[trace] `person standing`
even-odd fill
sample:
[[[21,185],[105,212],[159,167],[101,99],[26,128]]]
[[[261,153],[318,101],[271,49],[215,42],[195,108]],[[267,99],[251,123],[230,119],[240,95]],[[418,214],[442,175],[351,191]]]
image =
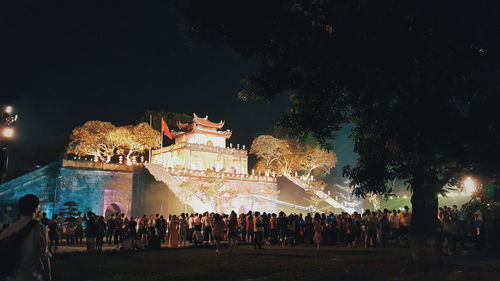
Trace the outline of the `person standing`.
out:
[[[254,236],[254,218],[252,214],[252,211],[249,211],[246,217],[246,234],[247,236],[246,241],[249,242],[253,242]]]
[[[408,241],[409,229],[411,221],[411,213],[408,206],[404,206],[404,211],[403,211],[398,215],[399,223],[400,241],[402,246],[408,245]]]
[[[18,203],[20,214],[20,218],[4,230],[0,235],[0,249],[1,253],[0,266],[0,277],[10,277],[14,280],[38,281],[41,280],[46,281],[51,280],[51,271],[49,253],[47,245],[46,232],[46,228],[35,219],[38,213],[39,201],[38,197],[32,194],[29,194],[19,199]]]
[[[313,240],[316,246],[316,248],[319,252],[320,246],[320,244],[322,240],[323,227],[321,223],[321,219],[316,218],[315,220],[314,227],[314,231]]]
[[[220,244],[223,239],[224,235],[224,230],[226,229],[226,225],[222,219],[221,219],[220,215],[216,213],[213,217],[214,218],[213,227],[213,236],[215,243],[216,248],[216,252],[217,254],[221,254],[220,248]]]
[[[89,211],[87,215],[86,239],[86,243],[87,251],[90,252],[95,252],[96,246],[97,228],[97,224],[95,220],[95,217],[93,213]]]
[[[188,220],[188,230],[187,237],[189,242],[192,243],[193,243],[194,224],[194,215],[191,213]],[[197,214],[196,215],[197,217]]]
[[[177,219],[176,215],[173,215],[171,220],[170,220],[168,228],[169,228],[169,247],[172,248],[177,248],[179,244],[179,223]]]
[[[207,211],[202,218],[203,230],[203,238],[204,242],[208,245],[213,238],[212,235],[212,229],[211,227],[212,223],[211,219],[212,220],[211,216]]]
[[[388,245],[389,228],[390,226],[388,215],[388,209],[384,209],[382,214],[381,212],[378,223],[378,227],[380,232],[380,240],[382,244],[383,247],[387,247]]]
[[[235,211],[231,212],[230,218],[228,224],[228,237],[230,248],[230,253],[234,250],[237,245],[239,239],[238,226],[237,216],[235,212],[233,212]]]
[[[194,224],[193,241],[196,246],[198,245],[202,245],[203,241],[202,228],[201,218],[201,214],[198,214],[198,216],[194,217]]]
[[[277,242],[277,217],[276,213],[272,213],[269,223],[270,225],[270,241],[269,239],[270,244],[276,244]]]
[[[44,212],[43,211],[42,216],[40,219],[41,224],[45,226],[46,227],[48,227],[49,219],[47,218],[47,214],[48,213]]]
[[[104,221],[104,217],[102,216],[100,216],[97,222],[97,228],[96,247],[97,251],[102,251],[102,249],[104,237],[106,233],[106,224]]]
[[[57,219],[58,215],[57,214],[53,214],[52,219],[48,222],[48,226],[49,246],[49,252],[53,252],[52,248],[54,247],[54,251],[56,251],[58,247],[59,242],[58,227],[58,223]]]
[[[181,246],[185,247],[186,246],[187,238],[188,224],[185,218],[185,214],[183,213],[182,213],[180,218],[179,219],[179,238]]]
[[[277,225],[278,235],[279,241],[282,247],[285,247],[286,243],[287,232],[288,226],[288,221],[286,216],[284,212],[282,211],[281,211],[277,220]]]
[[[162,231],[166,228],[166,224],[163,224],[163,227],[162,224],[163,220],[163,216],[160,217],[160,215],[156,213],[154,226],[155,228],[155,232],[156,234],[159,238],[162,244],[166,242],[165,241],[166,230],[164,231]]]
[[[264,229],[263,228],[263,224],[262,219],[259,212],[255,212],[254,220],[253,222],[254,242],[254,249],[262,249],[263,239],[263,233]]]
[[[82,212],[78,212],[76,217],[75,218],[76,229],[75,230],[75,240],[77,245],[82,244],[83,240],[83,219],[81,213]]]
[[[74,217],[70,216],[68,219],[68,222],[64,223],[66,224],[66,235],[67,245],[75,245],[75,238],[76,226],[76,222]]]
[[[262,215],[263,233],[263,240],[265,243],[269,243],[270,231],[270,214],[268,214],[265,212],[264,211]]]
[[[396,240],[398,240],[397,239],[399,235],[399,220],[397,212],[395,209],[393,209],[389,217],[390,235],[391,239]]]
[[[116,221],[115,223],[115,218],[114,214],[108,219],[107,224],[106,241],[109,244],[111,244],[113,239],[114,229],[115,231],[115,227]]]
[[[122,217],[120,213],[117,213],[115,221],[114,236],[114,244],[117,245],[123,242],[123,234],[122,236],[123,228],[123,221]]]

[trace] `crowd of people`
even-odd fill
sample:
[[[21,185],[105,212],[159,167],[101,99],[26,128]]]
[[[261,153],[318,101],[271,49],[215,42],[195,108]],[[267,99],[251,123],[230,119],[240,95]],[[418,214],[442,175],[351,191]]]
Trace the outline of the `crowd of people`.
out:
[[[162,244],[172,248],[190,245],[216,245],[216,251],[220,253],[220,242],[228,243],[230,252],[240,243],[252,244],[255,249],[260,249],[267,244],[275,244],[284,247],[302,246],[320,248],[322,244],[335,245],[340,244],[349,247],[385,247],[391,245],[407,246],[411,215],[410,209],[406,206],[401,210],[383,210],[336,214],[332,213],[299,214],[248,212],[237,215],[234,211],[229,214],[198,213],[163,216],[159,214],[139,217],[127,217],[122,213],[112,214],[108,219],[91,213],[65,216],[54,214],[50,220],[43,213],[40,219],[41,223],[47,228],[49,249],[53,252],[60,245],[81,245],[85,242],[88,251],[102,251],[105,244],[128,250],[160,248]],[[454,252],[458,243],[464,244],[481,234],[482,215],[477,213],[471,215],[455,206],[439,208],[437,224],[444,244],[443,252],[450,255]]]
[[[122,213],[113,214],[108,219],[90,212],[73,215],[53,215],[49,220],[44,212],[41,216],[38,211],[38,197],[28,194],[19,201],[21,217],[11,225],[5,226],[0,234],[1,247],[10,247],[18,241],[12,238],[30,231],[29,237],[38,237],[24,246],[29,251],[45,248],[49,251],[41,256],[45,259],[63,243],[71,246],[85,243],[88,251],[102,251],[105,244],[126,250],[149,249],[160,249],[163,243],[172,248],[190,245],[214,245],[217,253],[221,253],[221,243],[227,243],[230,252],[234,251],[238,244],[252,244],[254,249],[261,249],[266,245],[274,244],[283,247],[306,246],[319,250],[322,244],[343,245],[350,247],[385,247],[391,245],[407,246],[411,217],[410,209],[406,206],[401,210],[384,210],[357,212],[350,214],[343,212],[339,214],[330,213],[300,214],[271,213],[251,211],[237,215],[234,211],[229,214],[207,213],[198,213],[163,216],[159,214],[139,217],[127,217]],[[471,214],[454,206],[439,208],[435,224],[429,221],[429,227],[436,226],[439,230],[443,244],[443,253],[452,255],[457,245],[476,240],[481,236],[483,215],[478,211]],[[38,270],[32,265],[26,264],[27,270]]]

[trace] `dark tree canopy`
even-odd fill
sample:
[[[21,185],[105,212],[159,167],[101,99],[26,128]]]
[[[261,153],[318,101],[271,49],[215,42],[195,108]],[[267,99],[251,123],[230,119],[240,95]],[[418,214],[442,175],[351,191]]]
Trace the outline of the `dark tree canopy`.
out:
[[[445,184],[454,184],[463,174],[474,172],[488,178],[497,179],[500,132],[500,120],[495,112],[500,104],[499,54],[500,48],[500,21],[497,15],[498,7],[495,1],[405,1],[383,0],[379,1],[347,0],[216,1],[190,0],[182,7],[187,19],[186,29],[194,39],[224,39],[241,56],[258,58],[261,64],[258,71],[243,79],[242,91],[238,95],[244,99],[269,100],[281,93],[289,93],[291,101],[290,109],[279,122],[297,136],[313,135],[324,144],[338,130],[341,123],[350,122],[354,124],[352,135],[359,158],[357,166],[345,168],[344,172],[357,187],[356,194],[363,196],[368,193],[387,193],[387,180],[396,179],[405,181],[413,192],[413,224],[418,225],[434,220],[437,207],[437,196]],[[422,238],[433,234],[432,226],[420,232]]]
[[[177,121],[184,123],[190,123],[194,117],[192,115],[184,114],[186,113],[168,112],[162,111],[146,110],[141,120],[142,122],[146,122],[149,124],[151,117],[152,124],[152,128],[156,130],[160,131],[161,127],[161,119],[165,120],[170,130],[180,130],[177,126]]]

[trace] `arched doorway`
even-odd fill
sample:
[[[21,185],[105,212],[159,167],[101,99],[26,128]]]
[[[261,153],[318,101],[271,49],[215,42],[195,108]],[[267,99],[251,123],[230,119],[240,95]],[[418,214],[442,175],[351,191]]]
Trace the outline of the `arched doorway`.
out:
[[[122,213],[122,210],[118,204],[114,203],[112,203],[106,208],[105,213],[105,217],[106,219],[111,217],[111,215],[116,215],[118,213]]]

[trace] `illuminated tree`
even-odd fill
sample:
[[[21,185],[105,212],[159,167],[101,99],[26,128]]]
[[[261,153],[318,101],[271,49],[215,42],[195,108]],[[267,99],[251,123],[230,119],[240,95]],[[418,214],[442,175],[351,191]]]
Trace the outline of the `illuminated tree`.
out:
[[[303,154],[303,147],[298,140],[294,139],[287,139],[282,141],[286,143],[288,148],[287,153],[282,155],[281,159],[278,160],[279,168],[283,174],[290,174],[301,171],[303,169],[300,165],[300,160]]]
[[[117,127],[108,122],[94,121],[88,121],[85,124],[74,129],[70,137],[70,143],[67,150],[68,153],[85,156],[90,155],[98,157],[103,161],[107,160],[107,157],[111,157],[117,154],[124,154],[129,164],[131,160],[131,157],[150,149],[155,148],[160,146],[160,137],[159,133],[151,128],[147,123],[143,123],[133,126],[127,126]]]
[[[266,135],[261,135],[252,142],[250,153],[254,154],[258,157],[258,161],[255,167],[257,171],[276,170],[280,170],[282,174],[291,174],[295,172],[302,172],[306,178],[310,177],[312,172],[315,171],[322,175],[329,172],[336,164],[336,156],[334,152],[328,151],[321,148],[318,144],[305,146],[295,139],[281,139]]]
[[[300,165],[303,167],[304,177],[308,179],[311,175],[314,170],[318,170],[322,174],[328,173],[335,165],[337,161],[336,156],[334,152],[323,149],[319,146],[306,146],[300,158]]]
[[[161,143],[160,136],[157,131],[153,129],[146,123],[142,122],[137,125],[133,126],[119,127],[109,135],[109,138],[114,139],[119,142],[119,145],[121,149],[126,155],[127,162],[130,163],[131,159],[131,156],[136,155],[142,153],[146,150],[159,147]]]
[[[80,126],[75,128],[72,132],[67,152],[72,154],[84,156],[90,155],[101,158],[101,161],[105,161],[107,156],[113,156],[118,144],[108,138],[108,135],[117,128],[109,122],[95,121],[89,121]]]
[[[179,186],[178,192],[176,194],[181,202],[184,203],[186,210],[186,206],[190,203],[192,199],[196,194],[198,185],[196,184],[192,181],[186,181],[182,183]]]
[[[237,189],[230,185],[226,185],[224,178],[223,173],[216,173],[210,169],[205,170],[205,177],[199,182],[197,182],[199,191],[204,194],[207,198],[213,205],[216,212],[221,212],[221,204],[222,202],[231,200],[237,197],[238,193]]]
[[[261,135],[254,139],[251,146],[250,153],[256,155],[259,160],[263,161],[265,169],[269,170],[273,168],[273,164],[283,159],[284,155],[286,155],[290,153],[289,147],[287,142],[269,135]]]

